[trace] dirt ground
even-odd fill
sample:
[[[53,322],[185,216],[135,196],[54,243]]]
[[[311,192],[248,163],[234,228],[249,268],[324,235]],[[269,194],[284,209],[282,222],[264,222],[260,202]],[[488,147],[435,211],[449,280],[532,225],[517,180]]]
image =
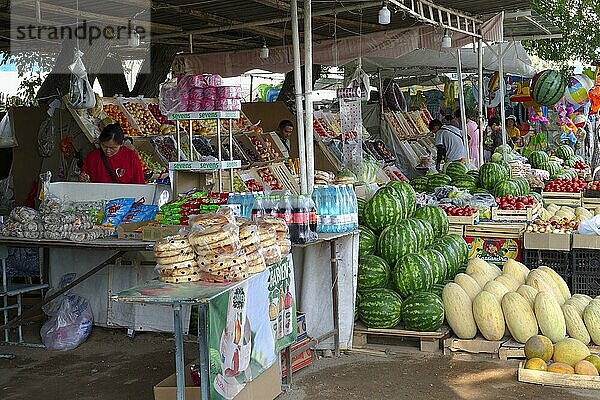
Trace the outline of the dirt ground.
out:
[[[506,399],[587,400],[600,398],[598,392],[583,390],[568,390],[520,383],[515,380],[518,361],[464,360],[457,356],[429,355],[408,347],[399,347],[386,357],[377,357],[361,354],[342,355],[339,359],[321,358],[295,375],[292,389],[281,395],[277,400],[346,399],[428,399],[502,400]],[[14,359],[0,358],[0,400],[42,399],[47,400],[85,400],[100,399],[123,400],[153,400],[153,386],[174,372],[174,343],[170,335],[139,333],[132,339],[126,336],[124,330],[106,329],[95,327],[87,341],[72,352],[52,352],[42,349],[0,345],[0,354],[9,353],[16,355]],[[186,343],[186,360],[192,360],[196,352],[195,343]]]

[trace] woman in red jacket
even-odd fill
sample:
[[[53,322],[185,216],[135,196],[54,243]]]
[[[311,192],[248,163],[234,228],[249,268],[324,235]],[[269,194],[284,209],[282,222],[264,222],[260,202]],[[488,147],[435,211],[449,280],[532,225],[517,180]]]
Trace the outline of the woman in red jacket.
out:
[[[80,181],[86,182],[105,183],[144,184],[145,180],[141,161],[137,153],[133,150],[123,145],[124,139],[124,134],[119,124],[115,123],[106,126],[102,131],[99,137],[99,148],[92,151],[87,155],[84,161],[80,177]]]

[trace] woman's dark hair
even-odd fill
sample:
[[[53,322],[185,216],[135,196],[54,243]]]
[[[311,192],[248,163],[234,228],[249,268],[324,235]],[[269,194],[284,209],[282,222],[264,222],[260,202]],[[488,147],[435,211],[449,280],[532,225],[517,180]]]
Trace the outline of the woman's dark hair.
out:
[[[99,137],[99,142],[103,143],[112,140],[117,144],[122,145],[124,140],[124,133],[119,123],[114,123],[105,126],[101,133]]]
[[[436,127],[440,127],[443,125],[441,121],[437,119],[434,119],[429,122],[429,129],[430,131],[434,129]]]
[[[500,126],[501,124],[501,122],[499,118],[495,117],[489,119],[488,124],[489,126],[496,125]]]
[[[453,117],[451,114],[447,114],[446,116],[445,114],[444,121],[448,122],[452,121]]]

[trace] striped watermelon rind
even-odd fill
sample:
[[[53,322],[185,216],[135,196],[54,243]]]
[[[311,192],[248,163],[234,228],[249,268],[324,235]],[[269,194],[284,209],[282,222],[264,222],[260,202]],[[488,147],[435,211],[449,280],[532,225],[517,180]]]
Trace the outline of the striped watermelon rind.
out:
[[[364,205],[364,215],[363,215],[365,224],[375,232],[380,232],[388,226],[395,224],[402,220],[404,215],[403,204],[400,200],[397,191],[390,187],[384,187],[379,189],[369,201]]]
[[[508,179],[509,178],[509,174],[501,164],[495,163],[484,163],[480,169],[480,181],[482,186],[486,189],[492,191],[497,184]]]
[[[439,329],[444,320],[444,308],[443,303],[440,297],[433,293],[415,293],[406,299],[402,305],[402,317],[405,329],[424,332],[435,331]]]
[[[434,192],[436,188],[446,186],[450,184],[451,182],[451,178],[447,175],[443,174],[439,173],[441,174],[435,174],[428,177],[427,187],[427,191],[430,192]]]
[[[414,188],[409,184],[404,182],[396,181],[391,181],[386,185],[395,188],[402,199],[405,209],[405,218],[410,218],[414,213],[416,206],[416,194]]]
[[[447,274],[447,264],[443,254],[438,251],[434,249],[425,249],[420,254],[426,258],[432,270],[434,285],[443,283],[446,278]]]
[[[361,198],[357,198],[358,212],[359,225],[364,223],[364,208],[367,201]]]
[[[357,289],[360,293],[371,289],[382,288],[386,288],[390,279],[391,269],[385,260],[375,255],[367,255],[359,258],[357,281]]]
[[[382,231],[378,241],[377,248],[378,255],[387,261],[391,267],[395,265],[398,260],[407,254],[417,251],[417,238],[414,232],[410,226],[406,224],[397,224],[388,227]]]
[[[377,241],[377,237],[372,230],[365,226],[359,226],[359,257],[367,255],[374,254],[376,247]]]
[[[551,106],[557,103],[563,96],[567,83],[566,77],[558,71],[552,70],[544,70],[535,75],[532,80],[531,87],[531,96],[535,102],[542,106]]]
[[[421,193],[426,192],[427,190],[427,186],[428,178],[426,177],[419,177],[410,181],[410,185],[413,187],[416,192]]]
[[[403,256],[396,264],[393,273],[393,277],[396,291],[404,298],[419,292],[426,292],[430,290],[433,284],[433,272],[426,258],[416,253],[411,253]]]
[[[451,246],[457,255],[457,263],[456,271],[462,266],[466,264],[468,260],[468,246],[466,242],[463,237],[457,234],[449,234],[438,240],[443,244],[447,244]]]
[[[398,325],[401,319],[402,305],[402,300],[400,296],[391,289],[372,289],[361,294],[361,298],[358,307],[359,318],[368,328],[392,328]]]
[[[415,212],[415,218],[423,219],[429,222],[433,228],[435,237],[439,237],[447,234],[449,226],[448,219],[447,215],[444,210],[439,207],[435,206],[425,206],[417,208]]]
[[[459,177],[466,175],[467,171],[467,168],[465,164],[460,162],[450,162],[446,164],[445,163],[443,170],[443,171],[446,175],[450,176],[451,179],[454,180]]]
[[[555,149],[555,153],[557,157],[561,158],[562,160],[566,160],[571,159],[575,155],[572,147],[568,145],[560,145]]]
[[[543,151],[539,150],[531,153],[528,158],[529,162],[533,168],[540,169],[542,165],[548,162],[549,161],[549,157],[547,153]]]

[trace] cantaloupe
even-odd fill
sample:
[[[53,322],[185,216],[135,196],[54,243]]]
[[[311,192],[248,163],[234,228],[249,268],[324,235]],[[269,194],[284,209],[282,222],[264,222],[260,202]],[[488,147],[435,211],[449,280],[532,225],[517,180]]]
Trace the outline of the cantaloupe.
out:
[[[573,338],[565,338],[554,345],[554,352],[553,359],[557,362],[562,362],[574,367],[579,361],[583,360],[590,355],[590,351],[588,347],[580,341]]]
[[[538,291],[534,288],[528,285],[524,284],[517,289],[517,292],[527,300],[533,310],[534,307],[535,297],[537,295]]]
[[[471,300],[465,291],[457,283],[451,282],[446,284],[442,292],[442,298],[444,306],[445,317],[449,325],[456,335],[458,337],[462,339],[473,339],[477,333],[477,327],[474,319]]]
[[[592,363],[586,360],[582,360],[577,363],[574,368],[575,373],[581,375],[595,376],[599,376],[598,370],[596,368]]]
[[[558,342],[566,337],[566,326],[564,316],[560,305],[553,295],[547,292],[539,292],[536,296],[534,306],[535,315],[539,327],[542,334],[550,339],[554,343]]]
[[[493,280],[501,283],[511,291],[516,291],[520,285],[520,283],[508,275],[500,275]]]
[[[505,320],[511,334],[516,341],[520,343],[524,343],[531,337],[538,333],[538,325],[534,313],[529,304],[521,295],[515,292],[507,292],[503,298],[501,304]]]
[[[525,365],[525,369],[529,369],[541,371],[547,371],[548,365],[547,367],[547,363],[543,360],[539,358],[531,358],[526,361]]]
[[[547,362],[551,360],[554,350],[554,345],[550,339],[542,335],[535,335],[528,339],[525,344],[524,348],[524,352],[527,359],[535,358],[539,358]]]
[[[561,292],[557,286],[552,278],[548,274],[543,271],[538,269],[533,269],[535,270],[531,270],[526,281],[526,284],[531,286],[538,290],[539,292],[546,291],[550,292],[556,299],[560,305],[564,304],[565,300]]]
[[[494,295],[499,303],[501,303],[503,296],[507,293],[511,291],[507,288],[501,283],[493,280],[486,283],[483,288],[483,291],[486,291]]]
[[[472,301],[482,289],[474,279],[470,276],[464,273],[458,273],[454,278],[455,283],[457,283],[469,296]]]
[[[502,272],[503,275],[508,275],[521,284],[523,284],[526,282],[527,276],[530,271],[526,266],[519,262],[515,260],[509,258],[503,265]]]
[[[549,372],[565,374],[574,374],[575,372],[574,368],[570,365],[565,363],[559,362],[554,362],[548,366],[547,371]]]
[[[565,301],[571,298],[571,293],[569,288],[567,284],[563,278],[555,271],[553,269],[546,266],[541,266],[537,268],[549,275],[554,281],[559,290],[563,296]]]
[[[480,332],[487,340],[494,341],[498,341],[504,336],[505,330],[505,323],[503,314],[501,304],[493,294],[484,290],[477,295],[473,301],[473,313],[476,324]]]
[[[600,356],[597,354],[590,354],[589,356],[585,358],[585,360],[591,362],[596,368],[599,373],[600,373]]]
[[[577,310],[573,305],[564,303],[561,308],[562,308],[566,326],[567,334],[571,337],[578,340],[587,345],[591,339],[589,333],[581,316]]]
[[[586,327],[590,335],[591,340],[597,345],[600,345],[600,301],[592,300],[586,307],[583,313],[583,319]]]

